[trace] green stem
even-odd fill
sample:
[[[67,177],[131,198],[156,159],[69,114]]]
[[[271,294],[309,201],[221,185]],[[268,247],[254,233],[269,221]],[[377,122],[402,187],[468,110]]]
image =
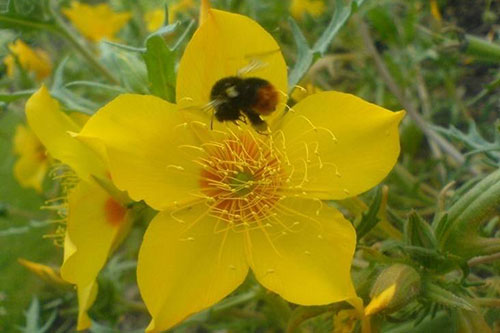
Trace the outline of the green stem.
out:
[[[40,22],[36,22],[2,15],[0,15],[0,22],[5,22],[14,25],[22,26],[30,28],[45,30],[57,34],[66,40],[82,55],[85,60],[104,76],[111,82],[114,84],[119,84],[119,81],[113,76],[111,72],[96,60],[94,56],[78,39],[74,34],[69,31],[66,25],[57,15],[52,9],[51,11],[51,15],[54,20],[54,24]]]
[[[87,61],[91,65],[104,76],[105,76],[107,80],[116,85],[120,82],[115,78],[111,72],[98,61],[94,57],[94,55],[90,52],[88,50],[85,46],[81,44],[73,34],[63,28],[61,28],[59,32],[61,36],[63,36]]]
[[[0,22],[4,22],[27,27],[37,29],[41,29],[58,33],[57,29],[54,25],[45,23],[29,21],[11,17],[3,15],[0,15]]]
[[[59,16],[54,9],[51,3],[49,6],[50,14],[54,21],[56,27],[59,34],[69,42],[88,62],[90,64],[111,82],[114,84],[118,85],[119,82],[108,69],[101,64],[88,49],[79,39],[76,35],[72,33],[68,27]]]

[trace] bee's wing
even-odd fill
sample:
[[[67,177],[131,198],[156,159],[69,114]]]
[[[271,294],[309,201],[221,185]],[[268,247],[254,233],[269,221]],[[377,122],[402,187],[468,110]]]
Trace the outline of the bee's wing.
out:
[[[256,71],[267,66],[268,64],[259,59],[252,59],[249,64],[244,67],[240,68],[237,72],[237,77],[241,77],[245,75]]]
[[[249,73],[257,71],[267,66],[268,66],[268,64],[265,60],[266,57],[273,54],[280,51],[279,50],[279,49],[275,50],[272,50],[267,52],[252,54],[248,54],[244,57],[248,60],[248,65],[245,66],[238,70],[237,75],[239,77],[241,77]]]

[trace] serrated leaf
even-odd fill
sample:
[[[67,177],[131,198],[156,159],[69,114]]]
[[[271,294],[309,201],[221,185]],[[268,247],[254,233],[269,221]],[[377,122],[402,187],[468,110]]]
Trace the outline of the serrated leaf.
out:
[[[469,150],[468,155],[472,154],[483,153],[498,164],[500,161],[500,136],[498,132],[495,132],[494,141],[489,141],[485,139],[479,131],[475,122],[471,120],[467,133],[463,132],[452,125],[448,129],[437,126],[434,126],[436,130],[452,139],[462,142]]]
[[[33,297],[32,301],[27,311],[25,312],[26,324],[24,327],[19,327],[19,330],[24,333],[43,333],[47,332],[54,321],[56,317],[56,312],[53,312],[49,318],[45,321],[44,325],[40,327],[40,311],[41,311],[39,302],[37,298]]]
[[[146,51],[143,55],[146,64],[150,86],[150,89],[153,94],[170,102],[175,102],[175,52],[169,49],[162,37],[156,35],[149,38],[146,42]]]

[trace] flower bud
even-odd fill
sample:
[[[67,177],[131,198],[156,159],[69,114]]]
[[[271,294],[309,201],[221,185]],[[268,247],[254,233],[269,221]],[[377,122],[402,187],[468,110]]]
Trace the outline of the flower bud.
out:
[[[395,264],[381,271],[375,282],[370,293],[371,300],[365,309],[365,315],[369,316],[379,312],[390,313],[395,312],[411,302],[420,293],[421,285],[421,280],[417,271],[408,265],[400,264]]]
[[[500,206],[500,170],[497,170],[483,179],[470,189],[455,202],[448,210],[448,216],[437,223],[436,230],[436,235],[442,251],[451,253],[467,259],[476,256],[486,255],[498,252],[500,248],[500,240],[496,238],[488,238],[480,237],[478,230],[480,225],[487,219],[497,213]]]
[[[434,233],[430,225],[425,221],[424,221],[415,211],[411,212],[407,221],[405,225],[404,231],[405,241],[408,245],[422,247],[428,249],[432,249],[436,248],[437,243],[435,238]]]

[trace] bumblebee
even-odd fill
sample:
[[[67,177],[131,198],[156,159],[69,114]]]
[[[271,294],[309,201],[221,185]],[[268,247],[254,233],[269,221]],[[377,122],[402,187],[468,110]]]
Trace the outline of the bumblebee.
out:
[[[221,79],[215,83],[211,90],[210,97],[212,102],[210,103],[214,110],[213,116],[220,122],[229,121],[236,123],[239,121],[245,123],[247,119],[257,132],[262,133],[267,132],[268,126],[261,116],[266,116],[274,112],[279,101],[279,94],[275,87],[268,81],[255,77],[243,78],[239,76],[229,76]],[[212,119],[211,128],[213,127],[213,117]]]

